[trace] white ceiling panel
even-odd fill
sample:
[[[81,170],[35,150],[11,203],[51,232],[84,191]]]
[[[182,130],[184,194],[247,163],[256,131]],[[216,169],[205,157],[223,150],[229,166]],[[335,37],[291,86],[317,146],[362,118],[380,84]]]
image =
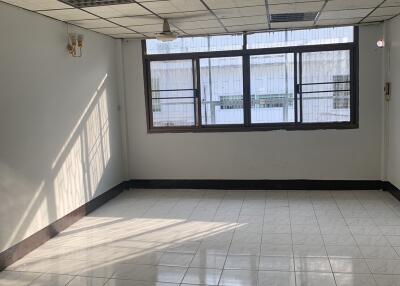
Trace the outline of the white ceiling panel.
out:
[[[109,35],[119,35],[118,37],[136,38],[144,35],[153,37],[156,33],[161,32],[163,19],[169,19],[171,29],[180,33],[193,35],[206,34],[215,34],[228,32],[238,32],[264,30],[268,28],[267,21],[271,14],[317,12],[322,11],[316,24],[311,21],[303,22],[289,22],[271,23],[271,29],[296,28],[315,26],[330,26],[352,24],[356,24],[360,22],[373,22],[387,20],[400,13],[400,0],[373,0],[267,0],[136,0],[137,3],[91,7],[83,9],[77,9],[55,0],[0,0],[7,3],[40,13],[47,16],[85,28]],[[268,3],[268,11],[264,4]]]
[[[159,18],[153,15],[150,15],[146,16],[138,16],[128,17],[114,18],[110,18],[110,22],[111,21],[123,26],[145,25],[156,24],[162,24],[163,21]]]
[[[165,13],[170,13],[190,11],[203,11],[208,9],[198,0],[170,0],[166,1],[163,1],[145,2],[141,4],[153,12],[158,14]]]
[[[332,20],[339,19],[358,18],[362,18],[368,15],[373,9],[356,9],[352,10],[334,11],[323,11],[318,19],[323,20]]]
[[[111,35],[112,37],[117,38],[134,39],[138,39],[143,38],[143,35],[142,34],[132,33],[124,33],[122,34],[115,34]]]
[[[316,2],[296,3],[287,4],[283,4],[269,5],[269,12],[272,14],[289,13],[310,12],[320,11],[322,7],[324,2],[322,1],[318,1]]]
[[[377,7],[381,2],[382,4],[382,0],[358,0],[354,1],[344,0],[330,0],[332,1],[328,1],[324,9],[324,11],[348,10],[353,9],[373,8]]]
[[[278,4],[286,4],[301,3],[310,2],[314,2],[325,1],[323,0],[268,0],[269,5]]]
[[[71,6],[67,5],[56,0],[4,0],[2,1],[16,6],[17,6],[30,10],[34,11],[41,10],[62,9],[65,9],[72,8]]]
[[[102,28],[117,27],[119,26],[108,21],[101,19],[94,19],[92,20],[84,20],[74,21],[70,21],[70,23],[84,28],[90,29],[97,28]]]
[[[385,21],[397,16],[370,16],[368,17],[362,21],[363,23],[380,22]]]
[[[116,34],[128,33],[132,33],[132,31],[126,28],[120,27],[114,27],[112,28],[105,28],[91,29],[94,31],[109,35]]]
[[[63,21],[84,20],[93,19],[97,19],[98,17],[84,11],[77,9],[66,9],[62,10],[58,10],[40,11],[38,13],[57,19]]]
[[[266,11],[265,6],[249,6],[251,7],[233,8],[223,9],[219,9],[213,10],[217,17],[222,18],[223,18],[244,17],[266,15]]]
[[[209,28],[221,28],[221,26],[218,20],[208,20],[206,21],[200,21],[176,22],[172,22],[172,24],[179,28],[183,30],[188,29],[197,29],[202,28],[200,29]]]
[[[256,16],[252,17],[243,17],[229,18],[221,19],[222,23],[226,26],[248,25],[257,24],[267,24],[267,20],[266,17],[262,16]]]
[[[85,10],[92,13],[104,18],[121,17],[129,16],[142,15],[146,15],[151,14],[149,11],[137,4],[133,3],[131,4],[113,5],[109,6],[105,6],[93,7],[85,8]]]
[[[252,31],[256,31],[265,30],[267,29],[267,25],[263,24],[256,24],[252,25],[248,25],[232,26],[226,27],[229,32],[235,32]]]
[[[226,33],[225,29],[221,28],[208,28],[206,29],[191,29],[193,30],[188,29],[184,30],[184,32],[190,35],[194,35],[209,34],[217,34]]]
[[[363,18],[352,18],[348,19],[342,19],[324,20],[319,20],[317,23],[318,26],[328,26],[343,25],[347,25],[356,24],[360,22]]]
[[[142,33],[150,33],[154,32],[158,33],[162,31],[162,23],[158,24],[147,25],[135,26],[131,26],[129,27],[137,32]],[[177,30],[172,24],[171,26],[171,30],[173,31],[177,31]]]
[[[379,22],[391,19],[392,18],[394,17],[392,16],[370,16],[368,17],[362,21],[363,23],[374,22]]]
[[[400,0],[386,0],[381,6],[381,7],[392,6],[400,6]]]
[[[190,20],[193,21],[199,21],[204,20],[215,19],[215,16],[208,11],[204,10],[206,11],[196,11],[190,12],[192,11],[187,12],[167,13],[162,13],[158,14],[161,18],[170,19],[174,19],[179,20],[183,19],[186,21]]]
[[[265,0],[204,0],[205,3],[212,9],[233,8],[239,7],[256,6],[260,6],[265,5]]]
[[[400,12],[400,6],[396,7],[385,7],[376,9],[370,16],[394,16],[399,14]]]

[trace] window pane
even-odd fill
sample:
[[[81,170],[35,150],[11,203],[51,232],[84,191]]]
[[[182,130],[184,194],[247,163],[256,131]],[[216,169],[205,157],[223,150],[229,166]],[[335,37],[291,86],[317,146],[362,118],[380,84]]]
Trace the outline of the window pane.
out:
[[[195,126],[194,115],[194,98],[184,98],[164,99],[152,98],[153,116],[153,126],[157,127],[178,126]]]
[[[172,91],[153,91],[152,94],[153,99],[156,98],[164,98],[168,99],[175,98],[193,98],[194,96],[194,90],[174,90]]]
[[[243,124],[243,85],[242,62],[242,57],[229,57],[227,58],[209,58],[200,60],[200,81],[202,120],[202,125],[223,124]]]
[[[266,123],[295,122],[294,111],[294,58],[293,54],[275,54],[273,55],[263,55],[250,57],[251,91],[251,123]]]
[[[152,108],[153,126],[157,127],[178,126],[191,126],[195,125],[194,103],[193,74],[193,67],[192,60],[178,60],[176,61],[155,61],[150,63],[151,73],[151,98]]]
[[[346,122],[350,121],[350,92],[326,92],[324,93],[317,93],[303,94],[303,122],[309,123],[312,122],[316,123],[331,122]]]
[[[331,51],[302,53],[302,98],[303,122],[350,122],[350,51],[344,50],[342,51]]]
[[[247,48],[251,49],[268,48],[307,45],[315,45],[341,43],[349,43],[354,41],[354,29],[351,25],[350,27],[337,27],[325,28],[311,29],[287,31],[283,31],[259,33],[249,34],[247,40]]]
[[[157,90],[166,90],[189,89],[193,89],[193,77],[192,60],[179,60],[175,61],[154,61],[150,63],[151,75],[151,87],[152,91]]]
[[[201,52],[214,51],[235,50],[242,49],[243,45],[243,35],[239,34],[237,35],[225,35],[213,36],[191,37],[182,37],[170,42],[162,42],[155,39],[146,40],[146,46],[147,54],[161,54],[184,53]]]

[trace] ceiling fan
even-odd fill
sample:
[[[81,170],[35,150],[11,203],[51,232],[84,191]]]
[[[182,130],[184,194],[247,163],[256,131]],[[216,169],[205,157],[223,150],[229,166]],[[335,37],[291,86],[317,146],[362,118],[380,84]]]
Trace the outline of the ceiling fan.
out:
[[[156,39],[162,42],[167,42],[175,40],[178,36],[178,33],[171,31],[168,19],[164,19],[163,22],[163,27],[162,32],[158,33],[156,33]]]

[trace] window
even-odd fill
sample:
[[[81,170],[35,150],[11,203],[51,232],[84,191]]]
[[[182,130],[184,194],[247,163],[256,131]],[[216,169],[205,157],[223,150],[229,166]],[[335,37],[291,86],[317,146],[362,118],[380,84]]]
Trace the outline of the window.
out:
[[[151,75],[151,86],[152,94],[151,98],[152,102],[152,118],[154,127],[177,126],[194,126],[194,109],[195,91],[193,83],[193,69],[191,60],[178,60],[176,61],[159,61],[151,62],[150,67],[152,72]]]
[[[317,45],[347,43],[352,43],[354,40],[354,35],[352,27],[332,27],[330,28],[308,29],[288,31],[283,31],[249,34],[247,38],[247,48],[250,49],[268,48],[279,47],[298,46]]]
[[[267,123],[294,122],[295,115],[294,104],[294,57],[293,53],[286,53],[284,54],[260,55],[250,56],[250,66],[251,108],[251,123]]]
[[[166,54],[183,53],[206,52],[216,51],[235,50],[239,50],[243,48],[243,35],[218,35],[220,36],[197,37],[185,37],[179,38],[171,42],[162,42],[155,39],[151,39],[146,41],[146,50],[148,55],[155,54]]]
[[[358,49],[358,29],[354,27],[338,27],[301,30],[215,36],[183,37],[171,42],[164,43],[154,40],[143,41],[146,99],[149,132],[248,131],[250,130],[358,128],[358,69],[357,65]]]
[[[350,82],[340,80],[342,76],[344,79],[350,77],[350,52],[348,50],[330,51],[303,53],[302,58],[301,88],[302,90],[302,116],[303,122],[350,122],[350,108],[338,109],[331,103],[337,100],[346,100],[350,98]],[[339,73],[340,77],[337,76]]]
[[[200,59],[200,83],[201,99],[202,121],[202,125],[235,124],[243,124],[244,120],[243,113],[243,70],[241,57],[226,57],[224,58],[208,58]]]

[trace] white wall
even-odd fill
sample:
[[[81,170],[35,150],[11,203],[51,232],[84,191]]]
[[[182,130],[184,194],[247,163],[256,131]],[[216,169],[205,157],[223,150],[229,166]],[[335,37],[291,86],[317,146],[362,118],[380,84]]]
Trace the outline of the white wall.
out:
[[[385,103],[385,120],[386,124],[385,129],[385,156],[386,166],[385,164],[386,174],[386,179],[400,189],[400,127],[400,84],[399,80],[400,76],[400,35],[399,31],[400,27],[400,18],[398,17],[385,24],[385,29],[386,45],[385,52],[386,54],[385,69],[386,80],[392,83],[391,96],[391,100]]]
[[[356,130],[281,131],[228,133],[147,134],[141,50],[140,41],[124,41],[123,49],[125,69],[126,108],[127,114],[129,172],[130,178],[141,179],[353,179],[380,179],[382,105],[381,94],[382,78],[381,74],[382,58],[382,51],[376,48],[376,39],[381,36],[382,28],[381,24],[360,28],[360,128]]]
[[[68,55],[66,49],[66,25],[40,15],[0,3],[0,113],[0,252],[6,249],[92,199],[122,181],[121,137],[119,113],[117,109],[118,99],[115,76],[115,40],[83,29],[71,28],[85,35],[84,58],[74,59]]]

